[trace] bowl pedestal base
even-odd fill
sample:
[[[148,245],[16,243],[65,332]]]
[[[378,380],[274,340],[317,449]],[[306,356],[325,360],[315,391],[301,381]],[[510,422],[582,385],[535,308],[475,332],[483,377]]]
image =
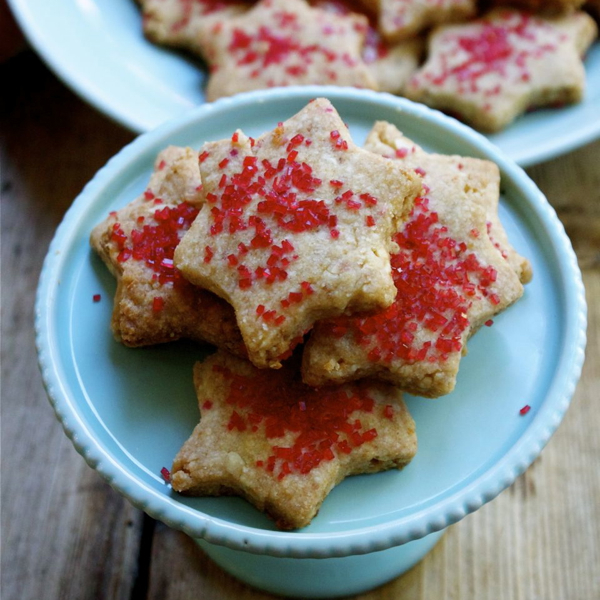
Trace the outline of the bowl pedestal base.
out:
[[[401,575],[420,561],[434,546],[443,534],[443,530],[406,544],[381,551],[338,558],[286,558],[255,554],[239,550],[234,550],[198,539],[196,541],[209,557],[227,572],[250,586],[281,596],[303,598],[332,598],[360,594],[383,584]]]

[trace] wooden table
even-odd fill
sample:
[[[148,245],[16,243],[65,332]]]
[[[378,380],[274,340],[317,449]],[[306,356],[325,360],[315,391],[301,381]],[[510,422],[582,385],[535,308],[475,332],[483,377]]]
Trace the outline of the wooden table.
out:
[[[2,508],[2,600],[93,600],[258,599],[271,597],[242,585],[215,566],[187,536],[147,517],[117,494],[84,462],[63,433],[46,398],[36,363],[33,328],[34,296],[42,261],[55,229],[68,206],[96,171],[133,136],[102,116],[65,89],[31,52],[25,52],[0,67],[2,86]],[[571,407],[561,427],[535,464],[497,499],[453,527],[424,561],[400,578],[360,598],[364,600],[402,599],[519,600],[598,600],[600,594],[600,350],[600,141],[528,171],[556,208],[572,239],[583,271],[589,305],[588,352],[583,374]]]

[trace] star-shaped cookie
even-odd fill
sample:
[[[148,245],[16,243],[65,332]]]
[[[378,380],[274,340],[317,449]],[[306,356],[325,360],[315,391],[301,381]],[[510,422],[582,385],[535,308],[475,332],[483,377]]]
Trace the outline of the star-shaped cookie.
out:
[[[388,42],[395,42],[409,38],[434,25],[467,20],[476,14],[476,0],[361,0],[364,5],[378,15],[378,27],[380,32]]]
[[[251,361],[260,368],[275,368],[317,320],[348,312],[381,309],[390,305],[396,292],[391,275],[389,252],[394,248],[391,237],[420,189],[420,176],[402,169],[400,165],[359,148],[353,143],[348,129],[328,99],[315,99],[294,116],[255,141],[237,130],[229,140],[204,144],[200,154],[200,167],[206,204],[175,251],[175,264],[189,281],[222,297],[233,306]]]
[[[401,133],[394,125],[386,122],[376,122],[365,143],[365,148],[384,157],[399,160],[406,168],[430,170],[432,165],[434,170],[442,168],[447,172],[460,171],[466,178],[466,184],[472,192],[472,199],[479,199],[486,215],[486,231],[491,241],[514,270],[523,284],[530,282],[532,277],[532,270],[530,262],[516,251],[510,242],[498,214],[500,175],[497,165],[490,161],[455,155],[430,154]]]
[[[173,265],[174,250],[183,234],[189,227],[197,214],[202,202],[200,190],[201,186],[197,153],[189,148],[169,147],[160,153],[156,161],[155,169],[145,193],[120,210],[112,213],[91,232],[91,245],[118,280],[111,326],[116,338],[128,346],[134,347],[173,341],[182,337],[212,343],[244,356],[245,351],[232,308],[220,298],[187,282]]]
[[[362,52],[362,58],[377,83],[377,87],[379,91],[397,94],[401,94],[406,83],[419,66],[424,47],[424,40],[416,37],[396,43],[386,43],[377,29],[376,19],[370,19],[366,31],[365,43]],[[335,14],[346,15],[353,12],[362,12],[357,0],[311,0],[311,5],[331,12]]]
[[[182,47],[199,53],[201,49],[200,40],[210,33],[211,28],[217,23],[226,18],[243,13],[251,7],[251,2],[247,0],[230,1],[224,0],[139,0],[142,8],[144,32],[148,38],[156,43],[177,47]]]
[[[376,377],[393,383],[403,390],[422,396],[435,397],[448,393],[454,388],[461,358],[465,351],[467,338],[495,315],[517,300],[523,294],[523,287],[515,270],[490,239],[487,233],[489,219],[484,196],[490,192],[483,177],[472,177],[454,160],[445,160],[416,149],[414,155],[400,146],[397,154],[385,141],[394,135],[384,124],[378,124],[367,140],[366,148],[388,155],[392,152],[396,160],[419,171],[423,178],[423,195],[415,201],[414,209],[395,237],[400,250],[392,256],[392,267],[398,292],[392,307],[373,315],[342,317],[317,324],[304,350],[302,368],[304,381],[311,385],[346,382],[363,377]],[[481,180],[480,188],[474,186],[477,179]],[[493,176],[491,187],[498,182]]]
[[[504,128],[528,108],[577,102],[582,98],[585,85],[585,73],[581,57],[596,36],[597,29],[592,18],[581,12],[557,19],[541,18],[521,11],[498,8],[478,20],[463,24],[437,28],[430,37],[428,60],[410,79],[404,90],[405,96],[457,115],[466,122],[483,131],[493,132]]]
[[[241,15],[221,20],[211,28],[210,34],[198,40],[202,54],[209,63],[210,75],[205,95],[210,100],[244,91],[279,86],[310,84],[325,84],[376,89],[376,83],[361,58],[367,22],[366,17],[357,14],[333,16],[330,12],[310,7],[305,0],[260,0],[252,9]]]
[[[403,403],[400,392],[388,384],[365,382],[315,390],[301,383],[298,368],[288,364],[279,371],[258,370],[247,362],[220,351],[194,368],[194,378],[201,414],[201,421],[175,458],[171,473],[171,483],[175,491],[190,495],[240,495],[269,515],[280,529],[294,529],[308,525],[331,489],[347,476],[404,467],[415,455],[417,446],[414,422]]]

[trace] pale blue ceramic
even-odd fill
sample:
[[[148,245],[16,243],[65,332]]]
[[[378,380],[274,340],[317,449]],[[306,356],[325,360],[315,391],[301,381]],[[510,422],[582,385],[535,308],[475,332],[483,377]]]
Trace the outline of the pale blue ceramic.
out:
[[[513,482],[537,456],[563,418],[577,382],[584,357],[586,311],[582,281],[572,247],[554,211],[524,172],[481,136],[448,117],[402,99],[372,92],[335,88],[290,88],[247,94],[203,106],[133,141],[100,170],[71,206],[51,245],[41,274],[36,307],[36,324],[40,366],[51,402],[65,430],[79,452],[112,486],[149,514],[201,540],[201,545],[222,567],[251,584],[276,593],[306,597],[344,595],[364,591],[405,571],[429,551],[445,528],[481,506]],[[184,342],[147,349],[128,349],[113,340],[109,327],[115,281],[88,246],[89,231],[111,211],[125,205],[145,189],[155,155],[168,144],[199,146],[202,142],[227,137],[238,127],[255,137],[297,112],[316,95],[330,98],[360,145],[376,118],[394,122],[405,134],[430,150],[487,158],[497,162],[502,172],[501,218],[515,247],[531,260],[535,274],[522,299],[469,341],[469,354],[463,359],[455,392],[435,401],[408,396],[407,401],[417,425],[419,452],[411,464],[403,470],[350,478],[334,489],[309,527],[297,532],[278,532],[267,518],[239,498],[184,498],[172,492],[160,475],[199,421],[191,374],[192,364],[207,354],[201,347]],[[518,412],[527,403],[533,408],[523,417]]]
[[[203,103],[204,67],[200,62],[182,53],[156,46],[143,37],[139,6],[132,0],[8,0],[29,41],[55,72],[71,87],[94,106],[132,130],[139,132],[147,131]],[[600,136],[600,43],[595,43],[587,58],[588,88],[585,100],[580,104],[566,108],[541,110],[524,116],[506,130],[489,138],[511,158],[524,167],[561,154]]]

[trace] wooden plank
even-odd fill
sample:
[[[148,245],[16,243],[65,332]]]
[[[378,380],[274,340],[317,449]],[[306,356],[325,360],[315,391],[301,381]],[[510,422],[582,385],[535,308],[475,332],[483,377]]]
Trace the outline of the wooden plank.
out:
[[[141,514],[111,489],[76,453],[54,416],[43,389],[37,367],[33,331],[33,305],[37,281],[48,243],[64,211],[90,177],[131,135],[92,111],[58,83],[31,53],[17,58],[2,70],[5,94],[2,116],[2,420],[2,600],[23,600],[40,598],[94,600],[128,598],[136,574]]]

